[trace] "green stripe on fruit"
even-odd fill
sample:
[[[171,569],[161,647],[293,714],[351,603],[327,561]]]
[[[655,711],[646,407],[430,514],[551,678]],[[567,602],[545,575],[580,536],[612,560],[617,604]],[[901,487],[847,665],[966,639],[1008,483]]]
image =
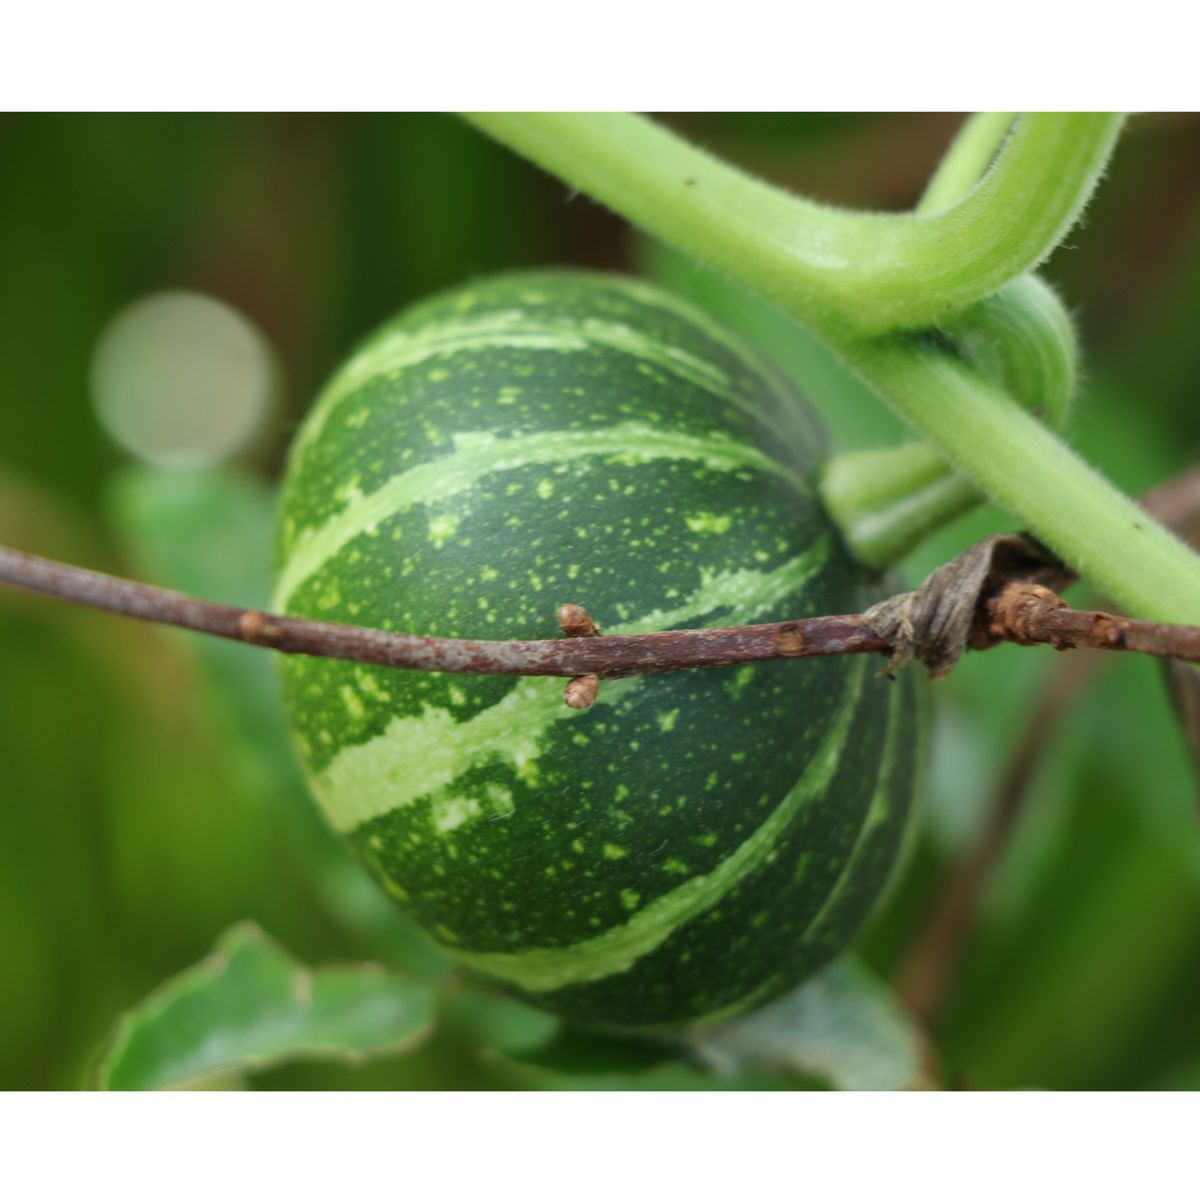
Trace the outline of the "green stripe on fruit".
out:
[[[314,789],[330,822],[347,833],[362,823],[424,798],[431,799],[488,751],[510,759],[519,771],[527,769],[540,755],[539,735],[552,723],[581,715],[563,703],[561,679],[524,679],[500,701],[468,720],[458,718],[452,708],[424,707],[419,717],[394,717],[384,733],[370,741],[345,748],[314,781]],[[702,618],[718,609],[729,624],[749,623],[800,589],[823,561],[824,544],[771,573],[744,571],[707,577],[702,588],[684,604],[669,612],[657,609],[643,617],[605,628],[612,635],[671,629],[685,624],[712,624]],[[644,681],[643,677],[605,683],[595,703],[612,704]]]
[[[608,431],[554,432],[501,438],[488,431],[455,434],[453,453],[397,475],[368,496],[351,491],[345,508],[319,528],[306,531],[296,543],[279,578],[274,599],[275,607],[284,609],[298,586],[355,536],[371,530],[396,513],[418,505],[432,505],[473,489],[484,476],[532,465],[557,465],[582,457],[601,456],[615,463],[634,464],[662,459],[691,460],[719,470],[740,467],[780,476],[803,488],[798,476],[756,449],[734,442],[671,433],[634,423],[623,423]]]
[[[799,782],[755,832],[706,875],[694,877],[640,909],[634,917],[592,939],[560,948],[533,948],[511,954],[480,954],[451,948],[451,954],[466,965],[531,993],[555,990],[568,985],[595,981],[628,970],[636,961],[660,946],[673,932],[714,905],[737,884],[766,861],[784,828],[807,801],[822,793],[830,781],[839,754],[850,731],[849,722],[864,677],[866,663],[857,663],[850,696],[842,697],[838,721],[820,745]]]

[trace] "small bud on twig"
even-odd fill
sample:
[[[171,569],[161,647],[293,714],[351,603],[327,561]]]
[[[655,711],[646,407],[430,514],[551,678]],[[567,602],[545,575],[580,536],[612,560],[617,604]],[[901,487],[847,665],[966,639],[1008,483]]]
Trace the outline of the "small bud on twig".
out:
[[[599,635],[599,631],[587,610],[577,604],[567,603],[560,606],[556,615],[561,628],[567,637],[595,637]],[[597,698],[600,677],[594,674],[585,674],[570,679],[564,688],[564,703],[571,708],[583,710],[591,706]]]
[[[577,709],[585,709],[591,706],[597,697],[599,684],[599,677],[593,674],[574,677],[564,687],[564,701],[567,706]]]
[[[241,640],[257,644],[268,644],[279,637],[281,632],[278,626],[270,622],[266,614],[256,610],[247,610],[238,617],[237,630]]]
[[[561,628],[567,637],[591,637],[599,635],[599,631],[588,612],[583,607],[576,604],[567,603],[560,606],[556,615]]]

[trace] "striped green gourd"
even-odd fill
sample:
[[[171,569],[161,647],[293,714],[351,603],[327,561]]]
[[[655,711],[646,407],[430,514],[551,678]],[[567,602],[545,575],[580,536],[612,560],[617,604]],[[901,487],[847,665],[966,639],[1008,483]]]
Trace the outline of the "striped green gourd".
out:
[[[584,1023],[642,1029],[715,1019],[756,1005],[805,978],[847,945],[882,888],[896,857],[914,784],[916,706],[910,682],[890,684],[864,656],[773,663],[604,682],[591,709],[565,707],[561,679],[422,674],[290,655],[281,667],[294,735],[319,804],[382,884],[452,958],[538,1004]],[[379,330],[331,380],[292,449],[282,504],[275,606],[291,614],[424,634],[497,639],[559,637],[555,611],[563,601],[583,604],[608,634],[756,622],[859,610],[878,596],[878,580],[854,564],[815,497],[814,476],[827,450],[812,410],[769,368],[701,314],[642,282],[600,274],[542,272],[495,277],[418,304]]]

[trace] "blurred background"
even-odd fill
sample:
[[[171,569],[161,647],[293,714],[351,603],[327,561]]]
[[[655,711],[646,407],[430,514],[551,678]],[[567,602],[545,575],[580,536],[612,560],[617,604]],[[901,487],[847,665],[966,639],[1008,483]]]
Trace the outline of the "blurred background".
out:
[[[6,116],[0,119],[0,543],[235,603],[266,603],[274,485],[289,438],[325,378],[361,336],[415,298],[488,271],[549,263],[643,271],[702,301],[764,345],[804,385],[844,447],[886,444],[903,436],[895,420],[817,345],[762,306],[634,235],[620,222],[448,116]],[[118,1013],[204,953],[228,924],[251,917],[305,960],[379,958],[417,976],[439,966],[324,830],[292,765],[267,653],[188,637],[0,589],[0,1088],[76,1088]],[[970,657],[936,690],[937,723],[927,796],[908,870],[861,942],[864,956],[921,1014],[947,1081],[961,1087],[1200,1088],[1200,830],[1195,819],[1197,786],[1157,665],[1131,657],[1094,660],[1008,646]],[[1045,268],[1077,315],[1087,367],[1071,440],[1122,488],[1138,493],[1192,465],[1200,437],[1200,123],[1190,114],[1133,118],[1087,218]],[[712,114],[662,118],[705,145],[774,180],[830,202],[886,209],[910,206],[962,118],[957,114]],[[411,1059],[361,1068],[298,1066],[254,1078],[252,1087],[507,1087],[451,1025]],[[993,851],[976,918],[964,932],[929,925],[945,891],[984,840]],[[922,548],[905,570],[912,580],[982,534],[1012,527],[1002,513],[983,508]]]

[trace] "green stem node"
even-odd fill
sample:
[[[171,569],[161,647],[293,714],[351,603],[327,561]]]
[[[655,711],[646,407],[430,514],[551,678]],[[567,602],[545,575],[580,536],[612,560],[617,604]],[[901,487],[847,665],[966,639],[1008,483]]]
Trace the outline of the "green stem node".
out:
[[[1037,276],[1029,273],[1009,282],[1003,288],[942,325],[966,360],[982,374],[1007,390],[1016,400],[1056,430],[1066,427],[1076,390],[1077,345],[1073,323],[1056,291]]]
[[[901,560],[927,536],[975,506],[981,497],[973,483],[954,473],[940,453],[926,442],[849,452],[834,456],[826,465],[820,481],[821,499],[857,560],[881,571]]]

